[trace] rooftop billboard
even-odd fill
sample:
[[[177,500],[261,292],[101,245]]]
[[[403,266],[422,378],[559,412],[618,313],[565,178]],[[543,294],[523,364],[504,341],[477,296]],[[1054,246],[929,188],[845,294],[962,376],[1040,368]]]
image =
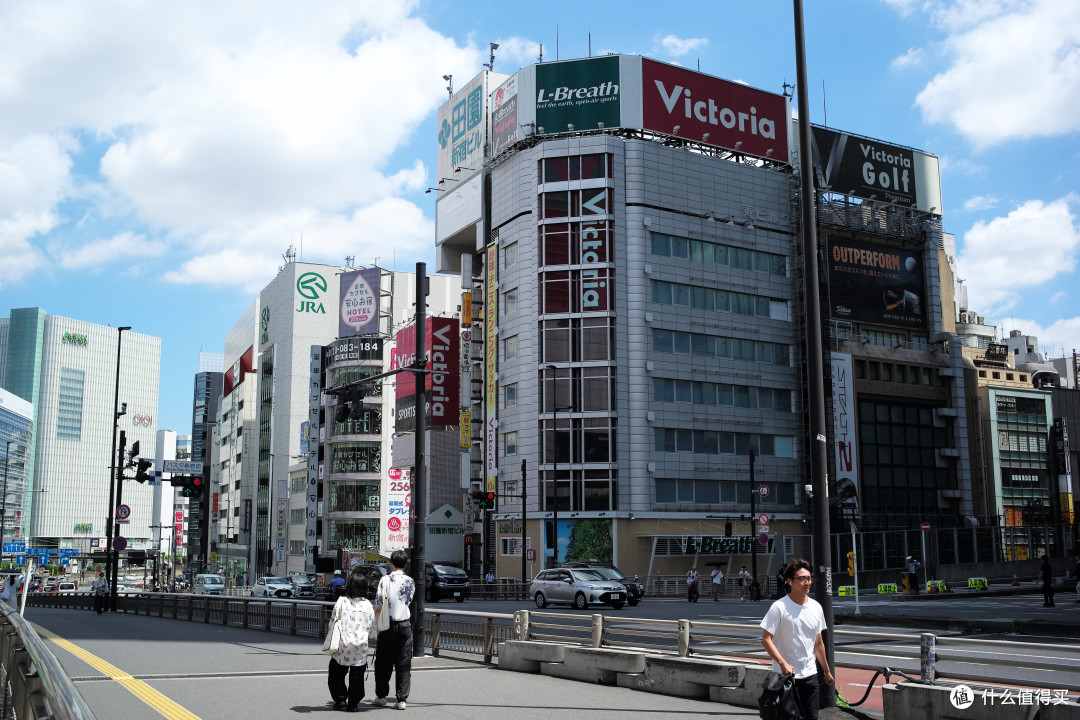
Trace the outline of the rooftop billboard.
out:
[[[918,329],[926,328],[925,285],[922,265],[919,251],[889,247],[856,241],[834,239],[828,250],[829,294],[832,318],[842,320],[850,320]]]

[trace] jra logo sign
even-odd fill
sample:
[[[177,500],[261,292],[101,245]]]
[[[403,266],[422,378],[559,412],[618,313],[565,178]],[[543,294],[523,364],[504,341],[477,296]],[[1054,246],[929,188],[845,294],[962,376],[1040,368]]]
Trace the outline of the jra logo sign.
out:
[[[296,286],[297,291],[303,299],[298,303],[297,312],[305,312],[325,314],[324,304],[319,301],[320,295],[326,292],[327,286],[326,280],[319,273],[309,272],[299,276]]]

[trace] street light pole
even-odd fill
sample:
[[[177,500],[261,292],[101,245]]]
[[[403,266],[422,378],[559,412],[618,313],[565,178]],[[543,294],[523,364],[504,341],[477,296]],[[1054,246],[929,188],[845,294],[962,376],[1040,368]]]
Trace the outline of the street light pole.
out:
[[[110,460],[109,495],[105,521],[107,537],[106,555],[107,577],[111,579],[111,584],[115,587],[116,577],[116,567],[118,563],[118,553],[114,554],[113,545],[113,521],[115,510],[115,500],[118,470],[117,457],[118,423],[119,417],[123,414],[119,408],[119,389],[122,339],[122,333],[131,329],[130,325],[118,328],[115,376],[114,411],[114,424]]]
[[[558,396],[556,388],[558,367],[553,364],[545,364],[545,370],[552,370],[552,388],[553,436],[553,495],[552,512],[553,524],[552,528],[553,534],[553,540],[552,567],[558,567],[558,455],[558,413],[563,410],[572,413],[573,407],[573,390],[571,382],[570,394],[571,404],[561,407],[557,406]],[[572,446],[572,414],[571,416],[570,441]],[[572,465],[572,452],[569,461]]]

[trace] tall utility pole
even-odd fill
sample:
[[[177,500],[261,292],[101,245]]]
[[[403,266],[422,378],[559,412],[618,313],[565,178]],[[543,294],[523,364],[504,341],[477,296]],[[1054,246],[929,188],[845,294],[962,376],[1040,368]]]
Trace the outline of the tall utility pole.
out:
[[[122,332],[132,329],[129,325],[118,328],[115,380],[114,409],[114,426],[110,458],[109,495],[105,523],[107,536],[106,557],[107,578],[112,578],[111,582],[115,587],[115,568],[118,563],[118,555],[114,555],[113,545],[113,521],[115,513],[115,498],[120,464],[117,458],[118,422],[122,413],[119,407],[119,391],[121,356]]]
[[[750,450],[749,459],[750,501],[751,551],[751,572],[752,578],[750,588],[750,601],[756,601],[760,599],[760,591],[758,583],[757,566],[757,549],[758,543],[757,526],[756,497],[758,493],[755,483],[755,477],[754,470],[755,458],[753,450]]]
[[[425,651],[424,628],[424,599],[426,584],[426,562],[424,545],[426,538],[426,486],[427,480],[425,459],[427,414],[426,409],[426,340],[427,324],[426,301],[428,282],[426,274],[426,263],[418,262],[416,266],[416,284],[415,317],[416,329],[415,366],[419,369],[413,373],[416,387],[414,410],[416,427],[414,437],[414,471],[411,506],[416,515],[410,525],[413,550],[412,564],[415,587],[415,621],[413,625],[413,657],[422,657]]]
[[[811,473],[814,501],[813,552],[815,598],[822,607],[827,627],[822,636],[830,669],[834,667],[832,580],[827,463],[827,448],[822,331],[819,286],[818,248],[814,200],[813,167],[802,0],[793,0],[799,121],[801,222],[803,231],[804,285],[808,366]],[[821,683],[821,707],[834,705],[834,695],[830,686]]]
[[[524,585],[527,581],[526,537],[527,538],[526,528],[527,512],[527,483],[526,460],[522,458],[521,465],[521,581]]]

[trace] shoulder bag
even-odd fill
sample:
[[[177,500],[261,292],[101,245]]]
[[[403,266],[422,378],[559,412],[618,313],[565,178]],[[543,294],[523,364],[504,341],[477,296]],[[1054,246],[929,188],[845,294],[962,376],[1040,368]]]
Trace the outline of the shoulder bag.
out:
[[[341,649],[341,633],[338,626],[339,612],[339,607],[336,605],[334,611],[331,617],[325,640],[322,647],[322,651],[326,654],[331,655],[337,654]]]
[[[798,704],[797,694],[794,687],[794,675],[770,671],[763,682],[762,693],[758,700],[760,719],[765,720],[799,720],[803,717]]]
[[[382,605],[376,613],[376,628],[379,633],[383,632],[389,629],[390,623],[390,612],[389,608],[390,602],[389,598],[390,588],[390,583],[388,578],[385,576],[380,580],[379,589],[382,593],[383,597]]]

